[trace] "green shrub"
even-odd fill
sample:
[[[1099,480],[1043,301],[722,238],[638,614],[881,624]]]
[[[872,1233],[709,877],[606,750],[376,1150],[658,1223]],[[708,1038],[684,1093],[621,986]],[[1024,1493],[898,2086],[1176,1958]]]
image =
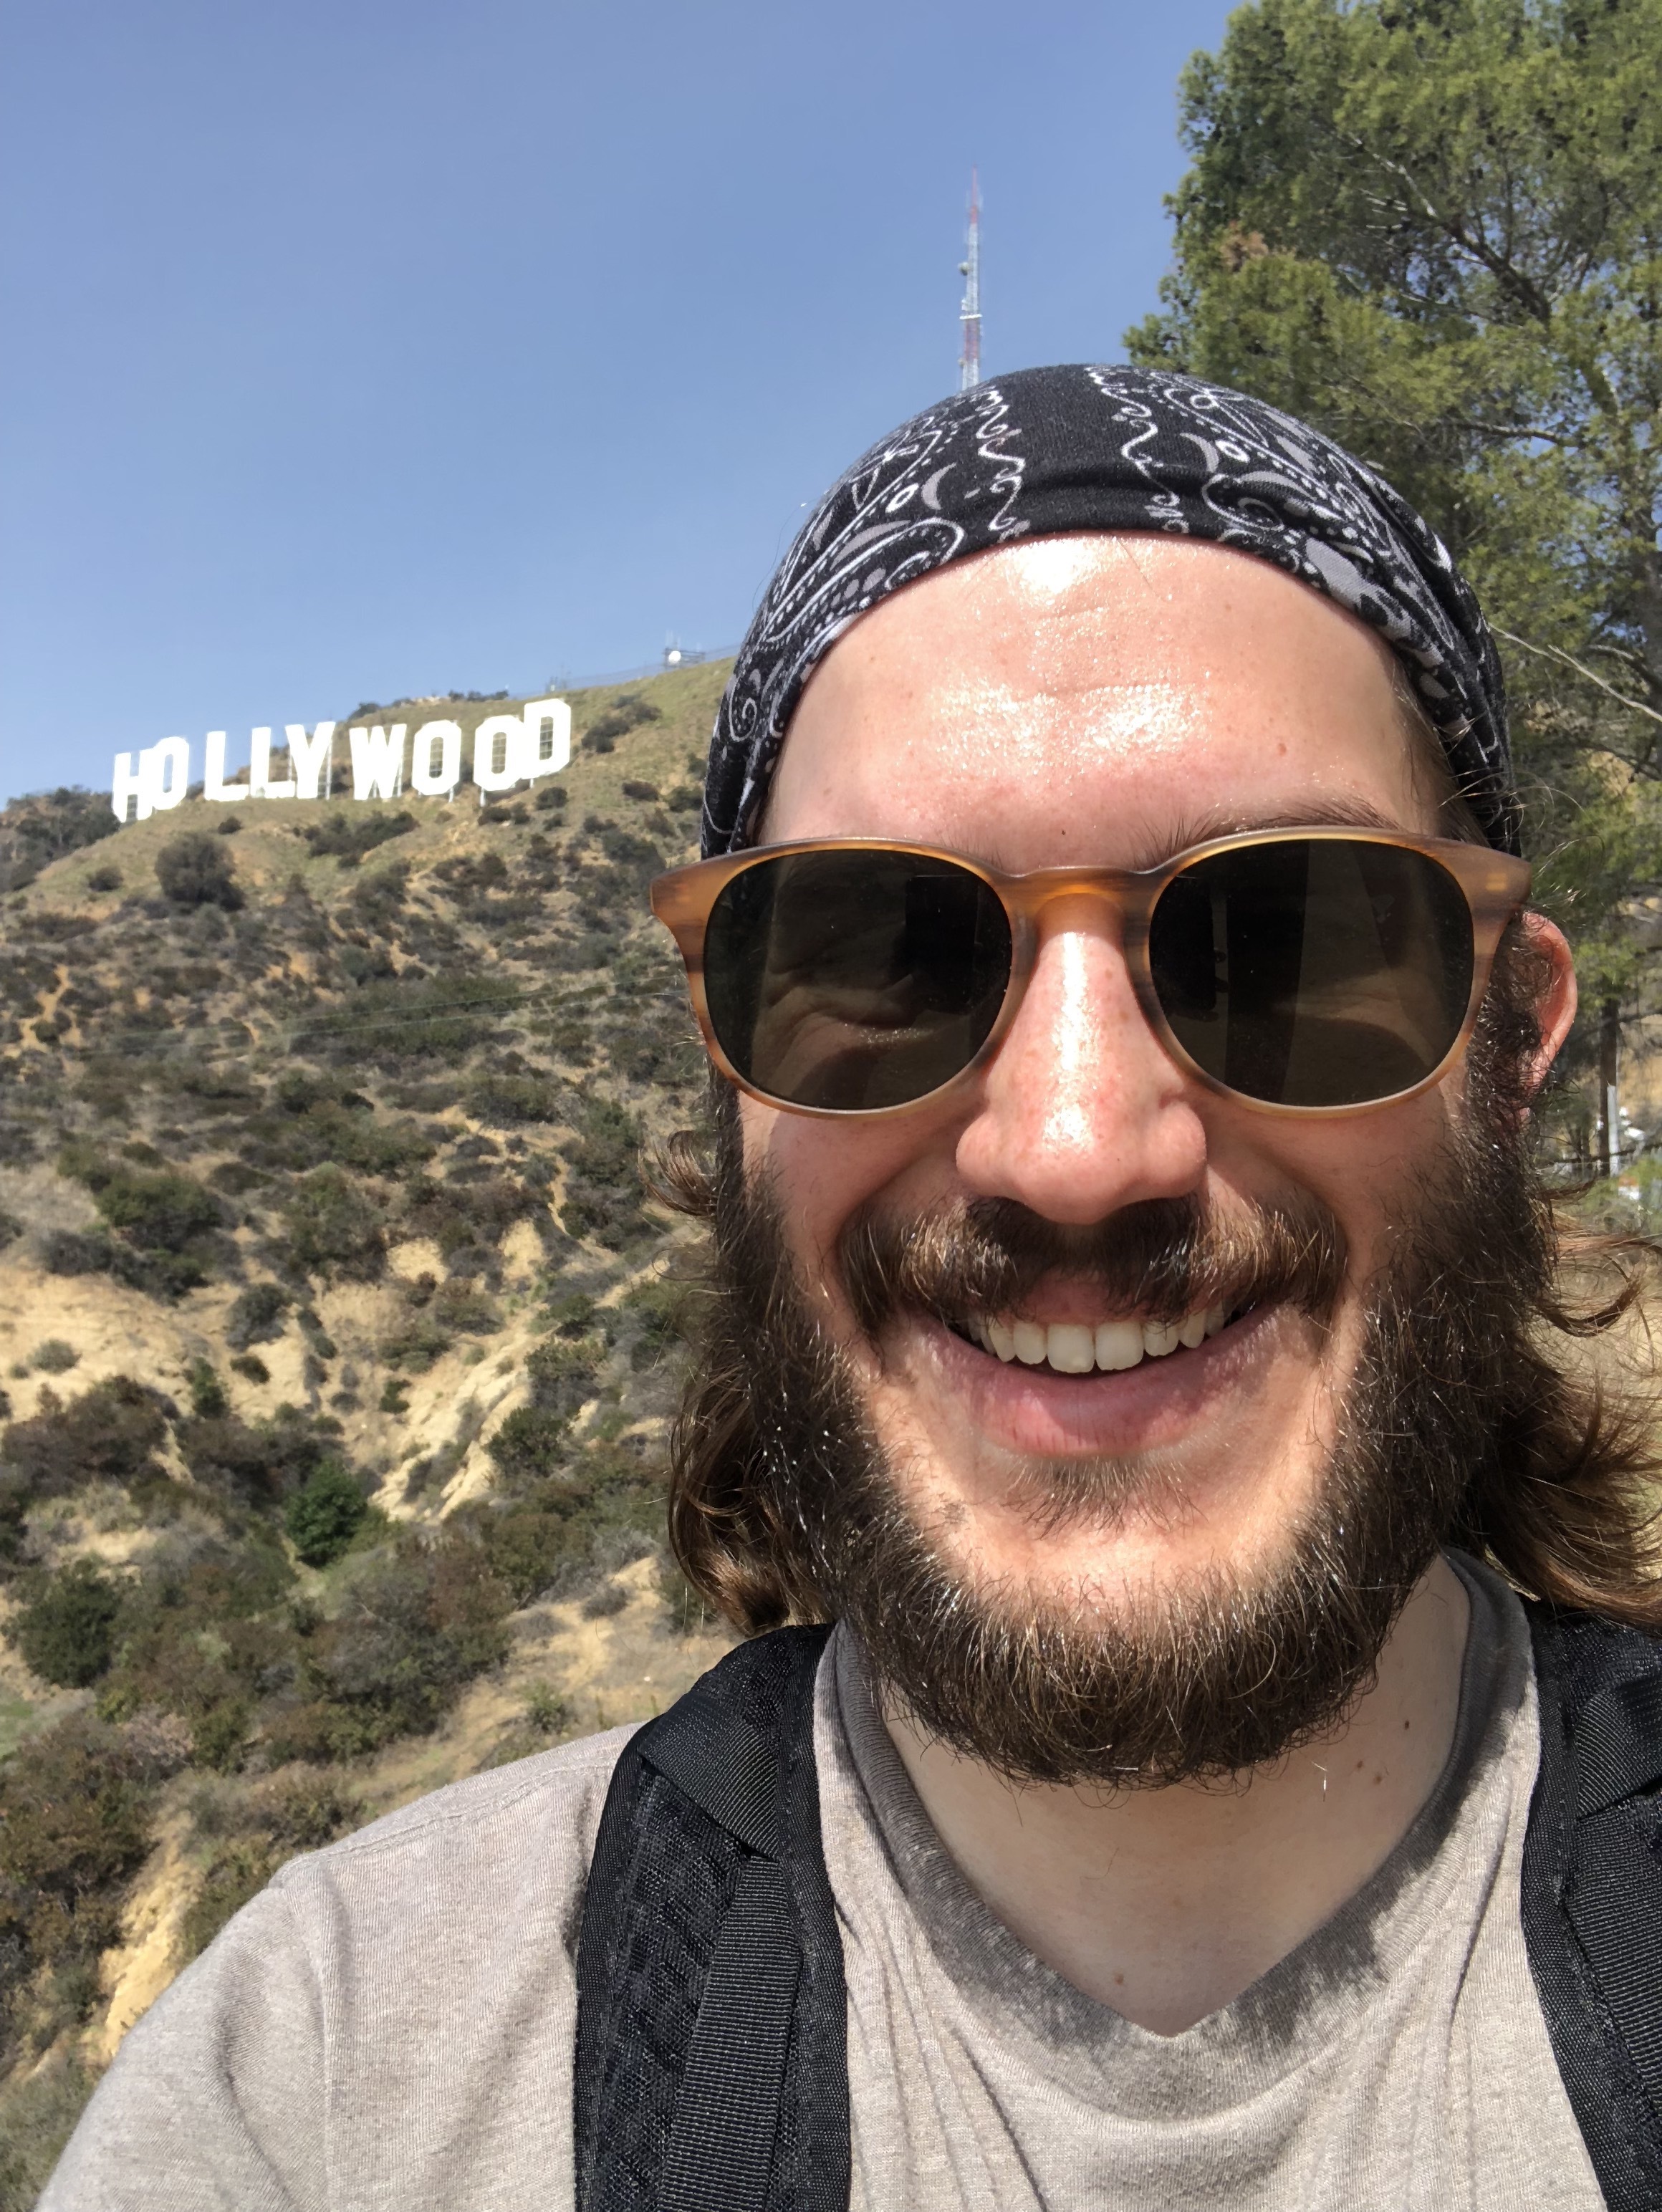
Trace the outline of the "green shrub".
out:
[[[78,1364],[80,1356],[74,1347],[63,1340],[49,1339],[39,1345],[30,1358],[30,1364],[37,1371],[62,1374]]]
[[[216,906],[229,912],[240,909],[244,903],[243,893],[236,884],[233,863],[226,848],[203,832],[186,832],[164,843],[155,858],[155,874],[164,894],[173,903],[184,907]]]
[[[265,1385],[270,1382],[270,1371],[265,1362],[255,1354],[249,1352],[238,1354],[230,1359],[229,1365],[234,1371],[259,1385]]]
[[[192,1361],[186,1377],[193,1411],[199,1419],[218,1419],[228,1413],[228,1401],[223,1385],[210,1364],[198,1356]]]
[[[299,1557],[307,1565],[320,1568],[344,1553],[365,1516],[368,1505],[356,1483],[338,1460],[324,1460],[306,1486],[290,1498],[285,1515],[285,1528]]]
[[[27,1664],[42,1680],[66,1687],[85,1687],[107,1672],[112,1660],[115,1624],[121,1608],[121,1589],[89,1559],[78,1559],[53,1576],[18,1610],[9,1632]]]

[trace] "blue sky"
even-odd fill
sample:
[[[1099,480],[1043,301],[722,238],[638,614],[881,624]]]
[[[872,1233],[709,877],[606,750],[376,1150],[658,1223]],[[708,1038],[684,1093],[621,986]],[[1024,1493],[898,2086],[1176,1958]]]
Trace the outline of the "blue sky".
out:
[[[864,444],[955,384],[962,219],[971,161],[983,175],[984,368],[1117,355],[1124,325],[1152,307],[1170,242],[1160,198],[1181,173],[1174,87],[1184,60],[1222,33],[1221,0],[1085,5],[705,0],[699,7],[519,0],[0,0],[0,797],[64,780],[107,785],[113,751],[224,726],[245,758],[249,726],[347,714],[358,701],[457,689],[519,690],[651,660],[671,634],[708,648],[734,643],[802,508]]]

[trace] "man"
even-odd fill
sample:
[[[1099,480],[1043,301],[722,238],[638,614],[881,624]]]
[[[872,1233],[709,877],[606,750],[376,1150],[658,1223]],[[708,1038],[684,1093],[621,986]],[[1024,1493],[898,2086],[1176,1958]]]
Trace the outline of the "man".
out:
[[[1574,1012],[1568,948],[1525,900],[1497,664],[1476,606],[1433,533],[1363,466],[1272,410],[1182,377],[1098,368],[1029,372],[958,397],[885,441],[828,494],[770,588],[723,701],[707,781],[703,863],[659,884],[717,1070],[714,1164],[680,1156],[680,1194],[714,1218],[719,1297],[678,1443],[673,1534],[690,1575],[746,1631],[817,1621],[745,1644],[671,1716],[460,1784],[285,1870],[132,2033],[47,2191],[46,2205],[839,2207],[1659,2203],[1645,1922],[1653,1903],[1656,1678],[1641,1452],[1555,1347],[1552,1229],[1527,1171],[1528,1114]],[[1512,1584],[1591,1615],[1523,1607]]]

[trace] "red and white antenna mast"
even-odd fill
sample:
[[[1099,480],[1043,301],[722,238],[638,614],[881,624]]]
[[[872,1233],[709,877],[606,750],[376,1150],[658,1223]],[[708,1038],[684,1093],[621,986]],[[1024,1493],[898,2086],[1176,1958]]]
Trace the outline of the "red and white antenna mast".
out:
[[[981,313],[979,293],[979,224],[980,209],[977,172],[973,168],[968,212],[965,259],[960,264],[960,273],[966,280],[960,311],[962,333],[959,390],[966,391],[978,385],[981,380]]]

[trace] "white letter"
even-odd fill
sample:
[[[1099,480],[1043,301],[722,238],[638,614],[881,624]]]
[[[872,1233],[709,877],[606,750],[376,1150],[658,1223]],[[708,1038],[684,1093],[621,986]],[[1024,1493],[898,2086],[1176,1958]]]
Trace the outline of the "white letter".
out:
[[[216,730],[206,734],[204,798],[210,802],[226,802],[247,798],[250,794],[247,788],[239,785],[228,785],[223,781],[227,732]]]
[[[270,772],[271,728],[256,727],[252,733],[250,775],[250,793],[253,797],[275,799],[289,799],[295,796],[296,787],[292,776],[281,781],[272,781]]]
[[[473,754],[473,782],[483,792],[496,793],[511,789],[526,772],[521,760],[525,741],[525,725],[520,715],[496,714],[484,719],[475,730]],[[493,765],[497,739],[502,741],[502,765],[499,770]]]
[[[355,726],[349,731],[355,796],[359,801],[396,797],[401,787],[406,725],[396,724],[389,730],[379,725],[368,729]]]
[[[141,757],[141,769],[148,781],[150,805],[156,810],[171,809],[182,803],[189,781],[189,744],[184,738],[174,736],[161,740]],[[169,780],[165,773],[170,767],[173,772]]]
[[[569,763],[571,743],[571,711],[569,702],[557,697],[527,702],[523,709],[523,750],[519,775],[532,781],[563,769]],[[545,728],[547,732],[547,751],[543,750]]]
[[[142,750],[137,756],[137,769],[133,769],[133,755],[125,751],[115,757],[112,790],[112,811],[119,822],[126,823],[126,803],[130,797],[135,801],[134,820],[147,820],[152,811],[151,794],[149,787],[149,753]]]
[[[460,780],[462,732],[459,724],[448,719],[426,722],[417,732],[412,749],[411,778],[413,789],[423,795],[449,797]],[[435,743],[441,746],[441,764],[435,773],[431,766]]]
[[[320,721],[314,735],[308,738],[303,725],[284,726],[291,759],[295,771],[300,799],[317,799],[321,773],[330,757],[336,725],[332,721]]]

